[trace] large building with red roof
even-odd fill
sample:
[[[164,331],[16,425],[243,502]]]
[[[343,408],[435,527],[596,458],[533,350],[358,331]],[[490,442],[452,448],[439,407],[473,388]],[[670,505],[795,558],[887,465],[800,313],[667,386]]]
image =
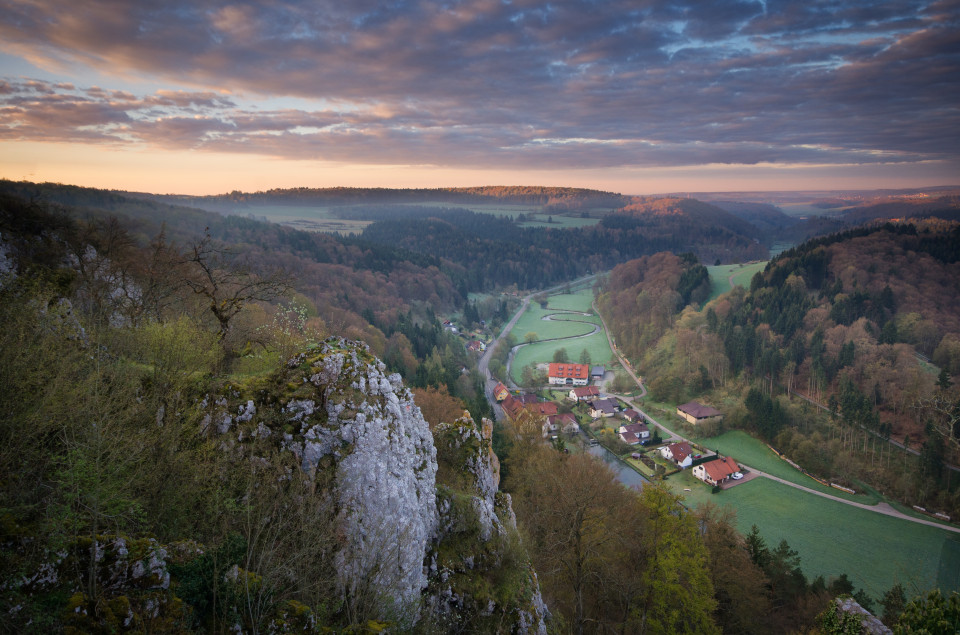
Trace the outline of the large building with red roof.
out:
[[[549,363],[548,376],[549,384],[554,385],[561,385],[584,386],[588,384],[590,380],[590,367],[585,364],[557,363]]]

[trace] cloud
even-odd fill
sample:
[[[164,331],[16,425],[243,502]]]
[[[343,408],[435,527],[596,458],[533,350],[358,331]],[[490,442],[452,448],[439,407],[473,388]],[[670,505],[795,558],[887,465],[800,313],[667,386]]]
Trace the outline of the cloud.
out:
[[[0,48],[58,70],[75,64],[105,74],[144,75],[180,88],[143,95],[106,88],[77,89],[75,79],[61,83],[8,78],[0,86],[0,132],[7,139],[44,137],[262,154],[271,156],[381,163],[422,163],[468,167],[686,166],[702,164],[914,162],[957,159],[960,131],[960,12],[955,2],[869,1],[802,3],[775,0],[714,3],[619,0],[549,3],[533,0],[482,0],[458,4],[419,0],[288,3],[247,2],[228,5],[207,0],[129,3],[116,0],[90,0],[83,11],[65,12],[56,0],[13,0],[0,9]],[[269,105],[288,96],[316,102],[316,108],[256,108],[252,99]]]

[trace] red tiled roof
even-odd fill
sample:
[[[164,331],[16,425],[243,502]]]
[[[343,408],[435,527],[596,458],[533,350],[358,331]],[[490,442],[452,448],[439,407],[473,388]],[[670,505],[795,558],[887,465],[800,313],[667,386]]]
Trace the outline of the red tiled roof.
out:
[[[570,413],[565,413],[561,414],[557,414],[548,416],[548,422],[552,425],[564,426],[570,423],[577,423],[576,418]]]
[[[722,459],[712,461],[702,464],[708,476],[715,482],[719,482],[728,477],[732,474],[741,470],[733,458],[728,456]]]
[[[586,397],[595,396],[599,396],[599,390],[597,386],[591,386],[583,386],[577,387],[573,389],[575,395],[578,399]]]
[[[528,408],[535,414],[545,415],[549,416],[557,414],[558,410],[557,405],[552,402],[541,402],[533,404],[528,404]]]
[[[674,461],[681,464],[687,457],[693,454],[693,451],[689,444],[685,442],[676,443],[669,446]]]
[[[510,395],[501,404],[501,405],[505,413],[512,419],[516,419],[517,415],[523,410],[523,403],[519,400]]]
[[[588,365],[582,364],[558,363],[549,363],[548,376],[558,378],[590,379],[590,370]]]

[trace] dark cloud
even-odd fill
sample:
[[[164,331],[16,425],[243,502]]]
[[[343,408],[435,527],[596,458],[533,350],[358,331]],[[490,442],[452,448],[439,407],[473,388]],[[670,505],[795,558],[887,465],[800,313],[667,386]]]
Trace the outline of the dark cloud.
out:
[[[608,0],[602,1],[477,0],[444,3],[421,0],[371,1],[251,2],[87,0],[82,11],[64,11],[58,0],[12,0],[0,8],[0,48],[39,63],[89,66],[103,73],[144,74],[185,89],[140,96],[117,90],[11,78],[0,84],[0,129],[5,138],[75,138],[358,162],[439,164],[466,167],[524,166],[551,167],[670,166],[710,163],[858,163],[956,160],[960,137],[960,8],[956,1],[864,0],[808,3],[779,0],[721,2]],[[323,99],[317,109],[255,109],[244,104],[261,97]]]

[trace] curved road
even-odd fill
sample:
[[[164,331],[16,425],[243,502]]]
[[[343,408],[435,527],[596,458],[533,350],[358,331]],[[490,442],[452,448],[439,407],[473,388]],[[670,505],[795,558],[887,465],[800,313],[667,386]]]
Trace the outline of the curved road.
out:
[[[569,286],[574,286],[580,283],[596,278],[599,274],[592,274],[568,283],[563,283],[542,291],[532,292],[523,297],[521,305],[513,316],[502,328],[499,335],[487,346],[486,350],[478,360],[478,371],[482,373],[486,379],[485,384],[485,391],[488,401],[493,407],[497,419],[503,418],[503,412],[493,395],[493,390],[498,382],[491,375],[489,371],[489,362],[494,350],[504,336],[512,330],[519,318],[526,310],[532,297],[540,293],[548,293]],[[509,383],[509,362],[508,360],[507,377]]]
[[[815,490],[767,473],[743,463],[739,464],[758,475],[808,493],[862,509],[916,523],[939,528],[956,533],[960,533],[960,527],[922,518],[915,517],[896,510],[886,502],[870,505],[847,500],[840,497]],[[614,395],[629,404],[646,418],[655,423],[670,436],[667,440],[676,440],[689,442],[689,440],[668,429],[662,424],[651,417],[636,405],[632,398],[619,395]],[[610,341],[611,347],[621,364],[640,387],[643,393],[641,397],[645,395],[646,391],[640,380],[635,374],[629,364]],[[597,309],[594,302],[594,310],[600,318],[609,339],[610,335],[602,315]]]
[[[805,492],[854,507],[916,523],[934,527],[960,534],[960,527],[939,522],[915,517],[896,510],[886,502],[870,505],[851,501],[806,487],[782,478],[769,474],[740,462],[743,467],[760,476]],[[521,305],[517,312],[503,328],[478,361],[478,369],[486,376],[486,392],[489,403],[493,404],[497,418],[503,418],[503,413],[493,396],[493,392],[496,382],[489,373],[489,360],[493,350],[503,336],[511,330],[528,306],[531,298],[538,293],[547,293],[567,285],[558,285],[542,292],[530,293],[524,297]],[[592,306],[601,323],[611,349],[622,366],[633,379],[642,391],[636,399],[643,398],[647,393],[645,387],[628,362],[619,352],[612,340],[604,319],[594,302]],[[683,442],[690,441],[671,430],[642,410],[635,402],[633,397],[608,393],[627,403],[647,419],[657,425],[670,436],[665,440]],[[511,352],[511,359],[514,350],[526,344],[519,344]],[[595,275],[580,280],[582,281],[595,277]],[[581,335],[568,338],[585,337]],[[544,316],[544,320],[551,316]],[[507,371],[509,376],[509,362]]]

